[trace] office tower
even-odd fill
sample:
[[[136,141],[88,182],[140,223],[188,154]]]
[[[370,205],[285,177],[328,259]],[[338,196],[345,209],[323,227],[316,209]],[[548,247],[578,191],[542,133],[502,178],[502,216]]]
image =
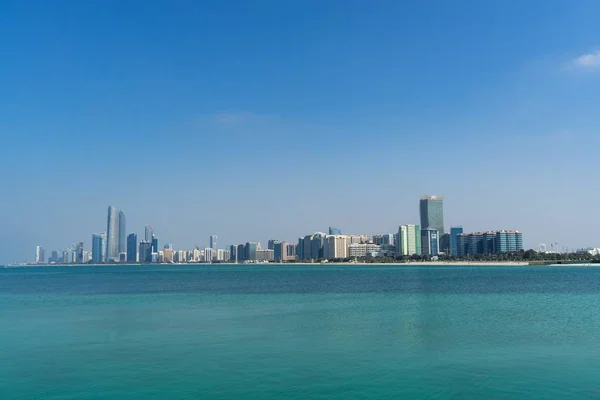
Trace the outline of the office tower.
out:
[[[106,250],[106,233],[95,233],[92,237],[92,263],[101,263],[105,262]]]
[[[287,258],[287,243],[285,242],[278,242],[273,244],[274,257],[274,261],[278,262],[282,262],[286,260]]]
[[[35,263],[43,263],[45,259],[44,251],[43,247],[38,245],[35,250]]]
[[[439,255],[439,241],[438,232],[434,229],[421,229],[421,242],[422,252],[421,250],[422,255],[431,257],[435,257]]]
[[[423,196],[420,200],[420,213],[421,229],[432,229],[437,230],[439,235],[445,234],[443,216],[443,204],[444,196]]]
[[[280,241],[278,240],[277,240],[272,239],[268,240],[268,249],[274,250],[275,244],[280,243]]]
[[[439,235],[439,247],[440,253],[444,252],[445,256],[450,254],[450,234],[448,233],[444,233],[443,235]]]
[[[342,235],[341,230],[337,228],[331,227],[329,227],[328,231],[329,235]]]
[[[235,245],[231,245],[230,248],[230,256],[229,261],[232,262],[237,262],[237,246]]]
[[[306,235],[299,244],[300,247],[301,245],[302,251],[302,259],[305,260],[309,260],[313,259],[311,252],[311,235]]]
[[[150,240],[151,244],[152,253],[156,253],[159,251],[158,246],[158,240],[153,233],[151,241]]]
[[[317,232],[311,236],[311,259],[323,259],[323,245],[324,247],[325,234],[321,232]]]
[[[214,250],[218,249],[217,248],[217,235],[211,235],[210,238],[210,248]]]
[[[398,244],[397,251],[398,255],[403,256],[421,255],[421,230],[419,225],[403,225],[399,227],[398,238]]]
[[[163,250],[171,250],[173,249],[173,245],[171,244],[165,244],[163,248]]]
[[[145,241],[140,241],[139,246],[139,262],[142,263],[152,263],[151,243],[148,242],[144,240]]]
[[[75,262],[79,264],[85,263],[84,262],[84,255],[83,242],[78,242],[80,243],[77,243],[75,251]]]
[[[297,245],[293,243],[288,243],[287,246],[287,259],[288,261],[297,259],[296,258],[296,251]]]
[[[119,243],[118,248],[118,252],[126,254],[127,246],[127,240],[126,221],[125,214],[121,211],[119,211],[119,232],[118,237]]]
[[[51,263],[57,263],[59,260],[59,256],[57,251],[53,251],[52,250],[50,259],[48,260],[50,264]]]
[[[133,263],[137,262],[137,251],[138,241],[137,234],[133,233],[132,233],[127,236],[127,257],[126,259],[128,263]],[[149,241],[145,241],[146,243]]]
[[[523,250],[522,237],[522,233],[518,231],[510,231],[503,230],[494,232],[490,231],[486,232],[464,233],[457,235],[457,255],[462,256],[489,254],[496,254]]]
[[[105,261],[109,262],[117,260],[118,255],[119,251],[119,213],[117,209],[113,206],[109,206],[108,209],[107,230],[106,235],[106,250]]]
[[[450,254],[453,255],[458,255],[458,235],[463,233],[463,227],[461,226],[455,226],[450,228]]]
[[[204,251],[204,261],[207,262],[212,262],[214,257],[217,251],[211,248],[205,248]]]
[[[154,231],[152,226],[150,225],[146,225],[145,227],[145,231],[144,240],[147,242],[151,242],[153,238],[154,234]]]
[[[246,260],[245,257],[245,246],[244,244],[240,244],[238,246],[237,244],[237,249],[236,253],[237,255],[237,262],[242,262]]]
[[[245,261],[253,261],[257,260],[257,253],[258,247],[257,243],[253,242],[247,242],[245,246],[245,258],[244,256]]]

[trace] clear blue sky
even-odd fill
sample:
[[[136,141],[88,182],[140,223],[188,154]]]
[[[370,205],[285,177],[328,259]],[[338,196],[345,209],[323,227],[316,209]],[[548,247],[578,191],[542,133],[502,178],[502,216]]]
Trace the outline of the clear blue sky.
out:
[[[335,226],[347,233],[380,233],[396,231],[399,224],[418,222],[418,198],[424,194],[445,194],[446,226],[462,224],[466,231],[509,228],[523,230],[526,248],[557,241],[570,247],[600,246],[598,168],[600,105],[600,2],[596,1],[175,1],[18,1],[0,1],[0,111],[1,155],[0,262],[31,261],[37,243],[51,251],[82,239],[89,249],[92,233],[106,230],[106,207],[111,204],[127,213],[129,231],[142,234],[144,224],[152,224],[161,242],[172,242],[176,248],[206,247],[210,233],[219,235],[220,245],[272,238],[295,240],[298,236]]]

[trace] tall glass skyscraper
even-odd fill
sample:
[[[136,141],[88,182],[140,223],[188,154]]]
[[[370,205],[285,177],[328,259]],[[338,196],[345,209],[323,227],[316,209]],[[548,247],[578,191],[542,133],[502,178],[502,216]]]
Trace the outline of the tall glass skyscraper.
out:
[[[137,262],[137,234],[133,233],[132,233],[128,235],[127,240],[127,262],[132,263],[133,263]]]
[[[450,227],[450,254],[453,255],[458,255],[458,235],[463,233],[463,227],[461,226]]]
[[[216,249],[217,247],[217,235],[211,235],[210,238],[210,248],[212,249]]]
[[[150,225],[146,225],[145,228],[145,241],[147,242],[151,242],[154,235],[153,227]]]
[[[93,234],[92,241],[92,263],[101,263],[105,262],[106,250],[106,233],[97,233]]]
[[[119,211],[119,229],[118,238],[119,242],[118,247],[118,253],[126,253],[127,249],[127,240],[126,225],[126,221],[125,214],[121,211]]]
[[[421,229],[432,229],[437,230],[439,237],[445,233],[444,227],[443,206],[444,196],[423,196],[420,200],[420,213]]]
[[[342,234],[340,229],[332,227],[329,227],[329,235],[340,235]]]
[[[106,240],[106,250],[105,261],[108,262],[118,260],[119,246],[119,213],[117,209],[113,206],[109,206],[108,209],[107,227]]]

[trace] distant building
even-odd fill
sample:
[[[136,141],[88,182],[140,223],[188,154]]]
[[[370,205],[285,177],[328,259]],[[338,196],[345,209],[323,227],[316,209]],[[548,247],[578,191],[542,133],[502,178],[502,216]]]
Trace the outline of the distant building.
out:
[[[119,211],[118,221],[119,221],[118,244],[118,252],[121,253],[125,253],[126,255],[127,246],[126,241],[127,239],[126,222],[125,214],[121,211]]]
[[[327,235],[324,240],[323,253],[323,258],[330,260],[337,259],[344,259],[349,257],[349,253],[348,249],[350,244],[348,236],[342,235]]]
[[[268,241],[268,249],[274,250],[276,244],[281,242],[278,240],[271,239],[269,240]]]
[[[151,246],[152,252],[153,253],[158,253],[159,250],[158,245],[158,239],[152,234]]]
[[[342,233],[340,229],[332,227],[329,227],[328,233],[330,234],[328,235],[342,235]]]
[[[174,251],[171,249],[164,249],[163,252],[163,262],[166,263],[173,263],[174,259]]]
[[[75,254],[76,252],[75,258],[75,262],[79,264],[83,264],[85,262],[84,257],[84,253],[83,242],[80,242],[76,244]]]
[[[217,248],[217,235],[211,235],[210,238],[210,248],[214,250],[218,249]]]
[[[35,253],[35,263],[44,263],[45,259],[45,257],[44,250],[42,246],[36,246]]]
[[[466,233],[457,234],[457,255],[462,256],[488,254],[496,254],[523,250],[522,232],[516,231],[510,231],[502,230],[500,231],[490,231],[486,232]]]
[[[232,245],[230,246],[229,257],[230,255],[229,260],[231,262],[237,262],[237,247],[236,245]]]
[[[297,245],[293,243],[287,243],[287,260],[289,261],[296,260],[297,256],[296,251],[297,249]]]
[[[437,257],[439,254],[439,244],[438,231],[434,229],[421,229],[421,245],[422,249],[421,254],[425,256],[433,257]]]
[[[255,261],[257,260],[257,256],[258,244],[254,242],[247,242],[245,246],[244,252],[245,252],[244,260],[247,261]]]
[[[440,254],[442,253],[448,255],[450,254],[450,234],[448,233],[443,233],[445,234],[439,236],[439,246]]]
[[[421,229],[419,225],[403,225],[399,227],[398,237],[397,252],[399,256],[404,256],[421,255]]]
[[[455,226],[450,228],[450,254],[455,256],[458,255],[458,235],[463,233],[463,227],[461,226]]]
[[[151,243],[146,241],[141,241],[139,244],[139,262],[142,263],[149,263],[153,262],[151,246]]]
[[[283,262],[287,260],[287,248],[288,244],[285,242],[278,242],[273,244],[274,257],[274,261],[277,262]]]
[[[163,250],[173,250],[173,245],[171,244],[165,244]]]
[[[137,253],[138,239],[137,234],[133,233],[132,233],[128,235],[127,240],[127,258],[126,258],[128,263],[136,263],[137,261]]]
[[[257,249],[256,252],[256,260],[259,261],[270,261],[268,262],[274,261],[274,250],[272,249]]]
[[[246,260],[245,255],[245,245],[243,244],[239,244],[237,247],[236,256],[237,254],[237,262],[242,262]]]
[[[154,235],[154,231],[152,226],[150,225],[146,225],[145,228],[145,235],[144,237],[146,242],[152,242]]]
[[[432,229],[437,230],[439,235],[443,235],[445,232],[444,227],[443,204],[444,196],[423,196],[420,200],[420,213],[421,229]]]
[[[365,257],[374,253],[380,252],[381,248],[380,246],[375,244],[369,243],[355,243],[348,246],[348,255],[350,258],[361,257]]]
[[[105,258],[106,262],[116,261],[118,257],[119,249],[119,212],[114,206],[109,206],[108,209],[107,225],[107,229],[106,252]]]
[[[207,262],[212,262],[213,260],[213,258],[216,254],[216,250],[214,250],[211,248],[205,248],[204,251],[204,261]]]
[[[97,233],[92,235],[92,263],[101,263],[105,262],[106,258],[105,259],[106,253],[106,233]]]

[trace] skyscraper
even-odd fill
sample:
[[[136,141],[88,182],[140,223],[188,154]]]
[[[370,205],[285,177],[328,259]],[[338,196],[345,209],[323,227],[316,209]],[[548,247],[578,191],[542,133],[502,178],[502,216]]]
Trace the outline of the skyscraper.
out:
[[[151,242],[153,238],[154,234],[153,227],[150,225],[146,225],[145,228],[145,234],[144,238],[146,242]]]
[[[328,233],[330,234],[328,235],[340,235],[342,234],[340,229],[332,227],[329,227]]]
[[[257,243],[253,242],[247,242],[245,246],[245,255],[244,259],[248,261],[253,261],[257,260],[257,251],[258,247]]]
[[[80,264],[84,263],[84,255],[83,242],[80,242],[76,244],[75,254],[76,253],[75,258],[76,256],[75,261],[76,263]]]
[[[139,244],[139,262],[142,263],[148,263],[152,262],[151,243],[150,243],[146,241],[141,241]]]
[[[397,254],[401,256],[421,255],[421,230],[419,225],[403,225],[399,227],[398,237]]]
[[[158,239],[152,233],[151,246],[151,252],[154,253],[158,253],[159,249],[158,248]]]
[[[423,196],[420,200],[420,213],[421,229],[433,229],[438,231],[438,235],[442,236],[445,232],[444,228],[443,205],[444,196]]]
[[[105,262],[106,250],[106,233],[97,233],[92,235],[92,263],[101,263]]]
[[[42,246],[36,246],[35,255],[35,263],[43,263],[45,260],[44,250]]]
[[[133,263],[137,262],[137,234],[133,233],[132,233],[127,236],[127,257],[126,259],[128,263]]]
[[[214,250],[217,249],[217,235],[211,235],[210,238],[210,248]]]
[[[127,249],[127,242],[126,221],[125,214],[121,211],[119,211],[119,219],[118,248],[118,252],[121,253],[126,253]]]
[[[463,233],[463,227],[461,226],[455,226],[450,228],[450,254],[455,256],[458,255],[458,235]]]
[[[117,209],[113,206],[109,206],[108,209],[107,230],[106,235],[106,250],[105,261],[109,262],[118,260],[119,248],[119,213]]]
[[[438,232],[433,229],[422,229],[421,232],[421,238],[422,254],[430,257],[434,257],[439,255],[439,241]]]

